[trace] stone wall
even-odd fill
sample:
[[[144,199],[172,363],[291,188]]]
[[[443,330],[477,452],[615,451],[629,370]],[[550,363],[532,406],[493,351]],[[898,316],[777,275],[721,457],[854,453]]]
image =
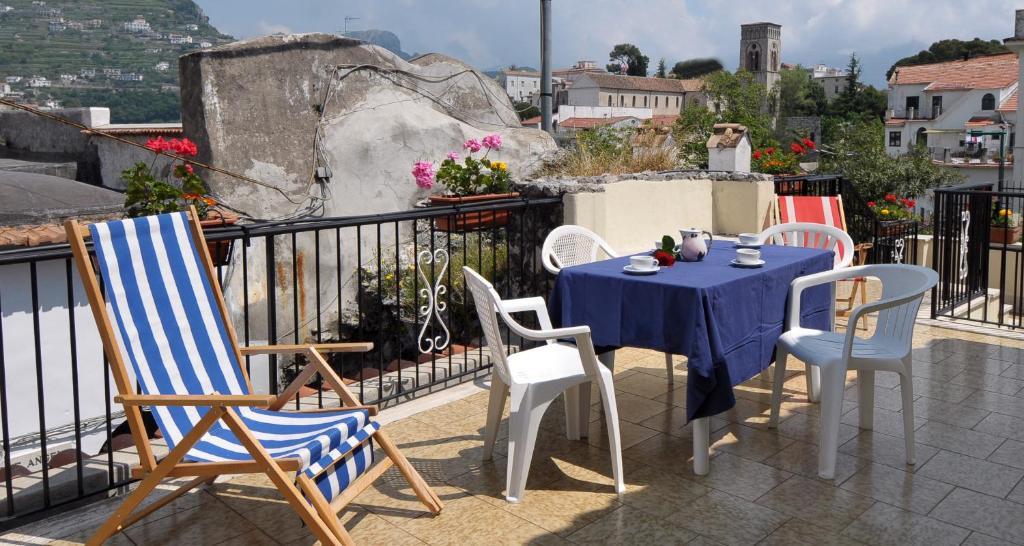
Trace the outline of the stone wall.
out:
[[[29,159],[72,161],[76,162],[76,172],[77,180],[96,185],[102,184],[97,147],[89,135],[83,134],[80,129],[62,124],[21,110],[0,110],[0,143],[5,145],[0,147],[0,154]],[[89,127],[110,124],[110,111],[106,108],[70,108],[50,112]]]

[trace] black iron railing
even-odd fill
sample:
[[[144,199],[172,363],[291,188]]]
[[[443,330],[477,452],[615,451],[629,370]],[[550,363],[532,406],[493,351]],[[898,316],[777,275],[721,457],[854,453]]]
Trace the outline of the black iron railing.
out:
[[[841,196],[848,233],[856,244],[864,244],[867,253],[866,263],[914,263],[918,254],[918,235],[921,227],[916,219],[892,221],[881,220],[871,209],[852,182],[838,175],[800,175],[775,177],[775,194],[781,196],[789,195],[812,196]]]
[[[1021,212],[1024,208],[1024,191],[993,191],[994,184],[965,185],[935,190],[933,268],[940,274],[940,281],[933,290],[931,317],[944,317],[1011,328],[1021,328],[1024,324],[1020,311],[1024,302],[1024,269],[1021,245]]]
[[[230,258],[216,268],[241,344],[292,343],[364,340],[376,344],[372,353],[332,357],[331,363],[365,404],[391,405],[486,374],[491,365],[463,279],[463,264],[483,273],[505,298],[547,294],[552,279],[541,266],[539,252],[545,234],[562,221],[560,198],[518,199],[452,207],[432,207],[379,215],[243,225],[208,230],[209,242],[231,242]],[[132,446],[124,420],[114,403],[109,371],[67,244],[0,252],[0,438],[3,458],[0,479],[0,529],[10,528],[57,507],[106,494],[129,483],[129,466],[138,462],[121,451]],[[303,361],[247,356],[246,366],[257,390],[273,392],[296,374]],[[331,405],[337,398],[315,379],[295,405]],[[509,339],[513,351],[522,341]]]

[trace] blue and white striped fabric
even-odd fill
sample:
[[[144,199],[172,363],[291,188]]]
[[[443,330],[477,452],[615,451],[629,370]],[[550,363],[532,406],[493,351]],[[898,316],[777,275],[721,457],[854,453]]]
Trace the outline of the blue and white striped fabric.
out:
[[[108,310],[123,359],[131,363],[142,394],[249,394],[249,388],[230,340],[211,285],[191,235],[187,217],[183,212],[90,225],[90,229],[106,293]],[[353,449],[378,429],[365,410],[345,410],[301,414],[242,407],[236,411],[264,448],[275,458],[300,458],[309,477],[319,474],[318,484],[329,500],[372,464],[372,447],[369,441],[361,449]],[[242,461],[252,458],[225,424],[218,421],[188,453],[185,460],[196,462]],[[171,449],[197,424],[209,408],[154,406],[152,412]],[[334,461],[338,462],[332,470],[320,473]]]

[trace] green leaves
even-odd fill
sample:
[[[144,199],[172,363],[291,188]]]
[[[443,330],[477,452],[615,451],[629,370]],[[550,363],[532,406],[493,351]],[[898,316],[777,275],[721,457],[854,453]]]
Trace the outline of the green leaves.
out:
[[[450,159],[443,160],[436,176],[436,180],[444,185],[448,191],[457,196],[464,196],[494,193],[508,193],[510,186],[510,175],[507,167],[500,169],[494,166],[499,163],[504,167],[504,163],[493,161],[487,158],[477,159],[467,155],[462,165]]]
[[[675,245],[676,247],[673,237],[666,235],[662,237],[661,245],[662,245],[660,249],[670,253],[674,253]]]

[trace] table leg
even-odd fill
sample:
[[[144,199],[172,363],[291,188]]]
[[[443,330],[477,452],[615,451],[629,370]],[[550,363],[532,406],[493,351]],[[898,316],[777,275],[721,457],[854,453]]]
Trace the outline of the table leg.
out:
[[[709,470],[710,430],[710,422],[708,417],[704,417],[693,420],[693,465],[694,473],[699,476],[703,476],[708,474]]]

